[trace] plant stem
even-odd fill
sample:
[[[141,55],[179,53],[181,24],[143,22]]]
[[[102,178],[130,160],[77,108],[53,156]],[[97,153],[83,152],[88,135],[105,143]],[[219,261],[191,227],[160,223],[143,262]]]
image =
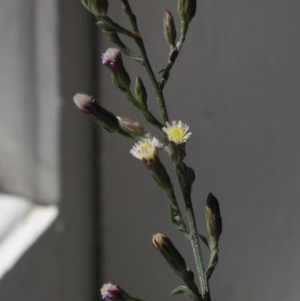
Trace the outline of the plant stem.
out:
[[[154,116],[147,108],[141,108],[141,107],[134,96],[131,92],[130,90],[126,92],[125,91],[126,97],[127,99],[143,113],[143,115],[148,122],[159,128],[160,128],[163,126]]]
[[[200,285],[202,294],[204,301],[210,301],[210,297],[208,283],[206,279],[205,272],[204,261],[201,249],[200,240],[199,236],[195,219],[195,217],[191,200],[190,199],[185,199],[185,203],[187,216],[187,219],[190,230],[190,240],[192,247],[193,252],[196,266],[199,278]]]
[[[169,120],[167,110],[165,103],[164,96],[162,91],[163,90],[159,88],[159,85],[150,63],[148,57],[144,44],[144,43],[139,31],[135,15],[134,15],[128,2],[128,0],[121,0],[122,3],[125,11],[131,23],[133,29],[135,33],[134,39],[141,52],[141,55],[143,59],[143,64],[148,75],[156,95],[156,100],[158,104],[160,112],[161,117],[164,124]]]
[[[175,163],[177,175],[179,181],[183,196],[186,210],[187,220],[189,228],[189,234],[188,238],[191,244],[200,285],[201,290],[201,294],[204,301],[210,301],[210,297],[209,288],[205,272],[204,260],[201,249],[200,238],[198,231],[192,203],[191,198],[191,187],[194,179],[191,175],[191,170],[182,161]]]
[[[188,24],[187,24],[184,22],[182,22],[181,27],[181,31],[180,36],[178,40],[175,48],[171,50],[170,54],[169,55],[169,60],[167,65],[165,69],[163,69],[163,74],[160,81],[159,82],[159,89],[163,90],[164,87],[169,77],[170,71],[174,64],[179,54],[185,40],[186,35],[188,28]]]

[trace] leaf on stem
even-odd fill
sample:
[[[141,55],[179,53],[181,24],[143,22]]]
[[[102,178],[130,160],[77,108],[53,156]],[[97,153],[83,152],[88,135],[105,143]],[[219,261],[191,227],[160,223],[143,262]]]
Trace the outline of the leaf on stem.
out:
[[[197,295],[190,289],[187,286],[181,285],[172,290],[171,295],[176,295],[185,293],[191,297],[191,298],[195,300],[199,300],[199,296]],[[201,297],[200,301],[203,299]]]
[[[185,233],[183,234],[187,234],[187,228],[185,223],[182,218],[179,208],[175,206],[172,204],[170,204],[170,214],[172,223],[176,226],[179,231]]]

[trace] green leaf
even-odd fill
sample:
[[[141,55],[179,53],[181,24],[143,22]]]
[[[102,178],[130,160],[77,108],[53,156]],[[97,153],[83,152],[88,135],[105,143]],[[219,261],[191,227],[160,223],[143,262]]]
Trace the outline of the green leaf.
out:
[[[209,248],[209,244],[208,239],[204,236],[200,234],[199,235],[199,236],[202,242]]]
[[[199,297],[190,289],[186,286],[182,285],[180,286],[179,286],[172,290],[171,295],[176,295],[180,294],[185,293],[191,297],[191,298],[196,299]]]
[[[211,251],[210,258],[208,266],[206,270],[206,278],[209,279],[210,279],[210,278],[212,274],[215,269],[218,262],[218,249],[214,249],[212,250]]]
[[[176,226],[179,231],[185,233],[187,232],[186,224],[185,223],[182,219],[179,209],[172,204],[170,204],[170,211],[171,219],[172,223]]]

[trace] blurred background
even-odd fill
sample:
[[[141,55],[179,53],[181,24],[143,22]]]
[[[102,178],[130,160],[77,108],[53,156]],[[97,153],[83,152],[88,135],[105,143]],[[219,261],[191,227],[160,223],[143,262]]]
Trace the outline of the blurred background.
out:
[[[51,226],[0,281],[0,301],[51,301],[99,300],[99,287],[104,282],[113,281],[144,300],[175,300],[183,297],[170,297],[170,291],[181,283],[151,244],[152,234],[162,232],[169,236],[186,258],[188,265],[194,269],[191,251],[188,244],[174,228],[169,220],[167,199],[153,181],[144,166],[128,154],[133,142],[100,130],[74,106],[72,98],[75,93],[82,92],[93,95],[103,106],[117,115],[125,116],[146,124],[135,108],[131,106],[115,88],[106,69],[101,66],[100,55],[110,46],[101,36],[92,17],[82,6],[79,0],[1,0],[0,5],[0,191],[24,197],[39,205],[59,207],[59,215]],[[298,217],[300,210],[300,101],[300,47],[299,0],[262,0],[199,0],[197,14],[191,24],[187,39],[165,89],[166,100],[171,120],[182,120],[190,125],[192,135],[187,145],[187,163],[195,169],[197,177],[193,189],[193,199],[201,233],[205,234],[204,207],[207,194],[211,192],[219,199],[223,221],[223,232],[220,243],[219,263],[211,281],[212,300],[236,301],[275,300],[299,301],[300,292],[298,281],[300,274],[300,261],[298,257],[300,222]],[[164,9],[168,8],[176,17],[176,1],[132,1],[132,7],[135,12],[156,74],[167,64],[168,48],[162,36],[162,18]],[[126,25],[126,17],[117,3],[110,1],[110,16]],[[146,83],[145,72],[125,57],[125,65],[133,79],[138,73]],[[154,96],[149,89],[149,105],[158,117]]]

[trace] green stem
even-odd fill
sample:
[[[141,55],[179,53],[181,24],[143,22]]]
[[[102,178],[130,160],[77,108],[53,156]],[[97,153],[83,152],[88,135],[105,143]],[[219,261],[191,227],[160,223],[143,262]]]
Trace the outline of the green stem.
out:
[[[163,126],[155,117],[147,108],[143,108],[141,107],[136,99],[130,90],[129,89],[126,93],[125,91],[126,97],[127,99],[143,113],[143,115],[147,121],[155,126],[159,127],[157,128],[162,128]]]
[[[175,48],[170,51],[168,63],[165,69],[163,69],[163,74],[160,81],[159,82],[159,89],[162,90],[163,90],[166,83],[169,77],[170,71],[174,64],[180,52],[182,47],[185,40],[186,34],[188,29],[188,25],[187,23],[182,21],[181,26],[181,31],[180,36],[178,40]]]
[[[143,59],[143,64],[148,75],[156,95],[156,100],[159,107],[161,117],[164,124],[169,120],[167,110],[165,103],[164,96],[162,91],[159,87],[159,85],[150,63],[148,57],[143,40],[140,34],[137,23],[136,18],[132,11],[130,6],[128,0],[121,0],[122,3],[125,11],[131,23],[133,29],[135,33],[134,39],[141,52],[141,55]]]
[[[193,209],[192,203],[190,199],[185,199],[185,203],[187,216],[187,219],[190,230],[190,240],[192,247],[193,252],[196,266],[199,278],[200,285],[202,294],[204,301],[209,301],[210,297],[208,283],[206,279],[205,271],[204,260],[201,249],[200,241],[196,223],[194,214]]]
[[[186,210],[187,220],[189,228],[189,234],[188,238],[191,244],[200,285],[201,290],[201,294],[204,301],[210,301],[210,295],[208,283],[206,276],[206,274],[203,255],[201,250],[200,237],[198,231],[192,203],[191,198],[191,190],[192,184],[194,180],[194,175],[192,170],[188,167],[182,162],[175,162],[176,170],[182,192],[184,200]]]

